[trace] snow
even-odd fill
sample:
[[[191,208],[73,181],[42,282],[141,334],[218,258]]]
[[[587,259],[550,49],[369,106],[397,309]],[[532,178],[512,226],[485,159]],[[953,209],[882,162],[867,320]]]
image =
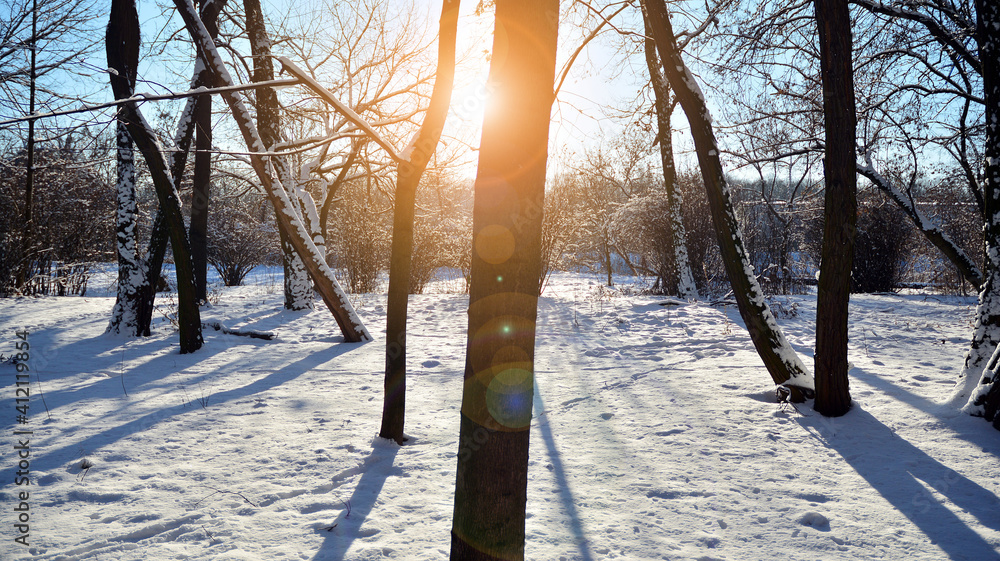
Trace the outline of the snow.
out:
[[[205,330],[205,346],[194,354],[178,355],[177,332],[168,320],[175,296],[159,297],[152,338],[124,339],[102,335],[114,300],[114,267],[91,282],[87,297],[0,299],[0,353],[12,354],[17,328],[29,329],[32,398],[28,425],[14,425],[14,366],[0,364],[5,381],[5,452],[0,458],[2,559],[440,560],[448,557],[465,348],[467,294],[435,293],[411,297],[407,430],[412,442],[402,447],[377,439],[382,401],[385,295],[353,295],[353,304],[377,335],[375,344],[345,344],[328,310],[283,311],[280,268],[254,270],[243,288],[214,286],[203,319],[235,329],[275,332],[272,342]],[[976,299],[934,295],[852,295],[851,390],[856,404],[844,418],[823,419],[806,404],[795,407],[773,403],[774,389],[732,305],[727,307],[646,296],[608,296],[597,279],[557,272],[539,303],[536,381],[531,435],[526,556],[534,560],[715,560],[997,559],[1000,546],[1000,485],[995,474],[1000,441],[989,424],[940,404],[955,383],[967,345]],[[788,297],[798,315],[779,319],[788,340],[801,355],[812,356],[816,295]],[[14,486],[13,430],[31,430],[30,487]],[[13,543],[16,493],[30,490],[30,548]]]

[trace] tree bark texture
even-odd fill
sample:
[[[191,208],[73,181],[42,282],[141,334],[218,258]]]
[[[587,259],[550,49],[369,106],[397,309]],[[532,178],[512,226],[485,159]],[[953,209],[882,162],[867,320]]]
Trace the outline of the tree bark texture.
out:
[[[689,122],[705,185],[722,257],[743,320],[758,353],[775,383],[780,386],[779,392],[786,393],[791,401],[802,401],[814,391],[814,381],[797,354],[785,338],[765,300],[742,242],[742,237],[732,204],[715,137],[710,115],[702,92],[680,56],[664,0],[643,0],[664,72]]]
[[[312,305],[312,287],[306,267],[296,250],[288,232],[279,228],[279,245],[282,253],[284,288],[284,305],[286,309],[295,310],[311,309]],[[253,60],[253,81],[257,82],[274,80],[274,73],[269,38],[266,31],[260,0],[243,0],[247,21],[247,28]],[[265,149],[269,150],[281,141],[280,130],[280,107],[276,92],[271,88],[264,88],[256,91],[257,127]],[[290,187],[289,181],[293,181],[280,158],[270,158],[282,183]]]
[[[196,99],[194,113],[196,132],[194,166],[189,232],[189,238],[191,243],[196,295],[199,302],[207,302],[207,285],[208,217],[210,202],[212,131],[212,95],[201,95]],[[213,7],[214,1],[203,2],[200,12],[202,20],[211,37],[215,39],[218,33],[217,14]],[[208,87],[214,86],[210,73],[202,71],[197,84]]]
[[[139,326],[139,311],[144,275],[137,242],[137,217],[138,213],[135,174],[134,145],[123,120],[123,109],[119,109],[116,127],[117,154],[116,211],[116,250],[118,261],[118,286],[116,300],[107,331],[128,336],[137,336],[141,334]],[[118,7],[111,17],[122,18],[121,24],[116,24],[117,37],[107,36],[108,67],[116,71],[109,74],[115,97],[132,97],[137,76],[140,42],[137,12]]]
[[[819,35],[825,126],[825,197],[824,228],[817,302],[815,368],[816,397],[814,409],[827,417],[844,415],[851,407],[848,373],[848,312],[857,210],[856,187],[856,113],[853,80],[851,26],[847,0],[814,0]]]
[[[984,153],[986,166],[983,186],[986,222],[984,228],[987,258],[987,279],[980,296],[972,345],[966,360],[961,387],[968,395],[967,412],[985,417],[1000,430],[1000,386],[996,364],[1000,358],[997,343],[1000,338],[1000,254],[1000,4],[991,0],[976,0],[977,16],[977,39],[979,50],[979,59],[983,65],[986,135]],[[989,368],[985,368],[984,356],[992,356]]]
[[[149,126],[144,120],[135,103],[126,103],[118,117],[124,120],[127,130],[146,161],[167,227],[174,253],[178,289],[178,320],[181,354],[193,352],[202,347],[200,312],[195,298],[190,250],[176,189],[165,158]],[[135,0],[113,0],[109,24],[106,36],[109,64],[127,68],[127,64],[119,50],[123,44],[137,39],[139,32]],[[126,96],[130,84],[115,80],[111,84],[117,99]]]
[[[542,222],[549,122],[552,103],[559,8],[557,0],[497,0],[495,30],[489,80],[494,93],[484,121],[473,209],[473,244],[467,353],[463,393],[452,536],[451,560],[523,560],[529,431],[532,413],[535,328],[539,284]]]
[[[414,216],[416,192],[421,178],[438,144],[449,109],[454,79],[459,0],[444,0],[440,23],[437,72],[431,97],[424,121],[403,161],[397,167],[397,181],[395,193],[386,325],[386,364],[382,421],[379,436],[402,443],[404,439],[406,378],[406,356],[407,310],[413,243]]]

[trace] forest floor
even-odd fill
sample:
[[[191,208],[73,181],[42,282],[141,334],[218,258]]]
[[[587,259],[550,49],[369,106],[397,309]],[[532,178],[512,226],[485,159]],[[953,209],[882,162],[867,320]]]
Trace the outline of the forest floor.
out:
[[[180,356],[170,296],[161,296],[152,338],[124,339],[104,335],[113,302],[107,280],[94,279],[86,297],[0,299],[0,353],[11,356],[20,329],[28,330],[31,406],[25,424],[17,420],[14,365],[1,364],[0,558],[70,560],[440,560],[448,558],[467,321],[467,295],[446,292],[461,282],[440,283],[411,300],[407,431],[412,440],[402,448],[379,438],[384,357],[385,295],[357,295],[354,303],[377,341],[345,345],[327,309],[291,313],[281,309],[281,279],[272,271],[253,276],[246,287],[212,289],[212,304],[202,316],[232,329],[274,332],[269,342],[206,330],[203,350]],[[754,351],[735,306],[695,302],[661,306],[662,297],[609,294],[595,277],[559,273],[548,286],[539,308],[534,418],[531,429],[526,557],[538,561],[583,560],[983,560],[1000,559],[1000,432],[943,404],[953,389],[971,334],[974,298],[925,294],[856,295],[852,299],[850,337],[852,410],[843,418],[823,419],[807,405],[775,404],[772,382]],[[814,341],[815,294],[777,298],[784,333],[810,366]],[[27,446],[31,486],[16,486],[18,453]],[[27,503],[27,546],[15,542],[20,504]]]

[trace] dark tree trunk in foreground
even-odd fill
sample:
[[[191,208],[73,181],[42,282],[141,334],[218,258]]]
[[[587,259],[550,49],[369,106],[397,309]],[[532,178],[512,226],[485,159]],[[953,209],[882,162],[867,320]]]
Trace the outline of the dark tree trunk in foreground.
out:
[[[814,0],[815,13],[819,31],[825,126],[825,198],[824,229],[817,302],[815,366],[816,397],[814,409],[827,417],[844,415],[851,407],[848,373],[848,313],[857,208],[856,193],[856,114],[853,81],[851,27],[847,0]]]
[[[966,387],[971,386],[977,379],[979,384],[969,391],[969,401],[965,409],[974,414],[981,414],[1000,430],[1000,384],[997,379],[1000,354],[995,351],[1000,335],[1000,247],[1000,5],[994,0],[977,0],[977,39],[979,47],[979,58],[983,66],[986,136],[984,155],[986,164],[984,186],[986,223],[984,228],[987,256],[987,280],[981,294],[972,348],[966,360]],[[971,362],[976,358],[980,359],[987,349],[993,354],[988,368],[978,367],[979,372]]]
[[[202,345],[200,314],[194,292],[190,250],[176,189],[165,159],[151,129],[142,117],[135,103],[124,104],[118,118],[124,119],[129,134],[144,157],[155,188],[174,252],[178,295],[178,320],[181,354],[197,351]],[[122,46],[138,38],[139,32],[135,0],[113,0],[106,38],[109,68],[127,68],[128,64]],[[112,86],[116,98],[128,97],[130,86],[127,78],[112,76]]]
[[[440,25],[437,72],[430,102],[425,118],[409,154],[404,154],[405,160],[398,165],[394,209],[386,325],[386,364],[382,421],[379,436],[403,443],[404,437],[406,377],[406,348],[407,310],[413,243],[415,201],[418,184],[438,143],[449,108],[455,70],[455,49],[460,0],[444,0]]]
[[[793,349],[784,337],[765,301],[742,242],[742,237],[731,202],[708,109],[703,94],[679,54],[664,0],[643,0],[664,72],[689,122],[705,185],[722,257],[743,320],[758,353],[775,383],[794,401],[801,401],[813,391],[813,380]]]
[[[473,211],[473,244],[467,355],[462,406],[452,536],[451,560],[523,560],[529,433],[532,412],[534,343],[539,284],[542,218],[549,123],[553,89],[559,5],[557,0],[496,0],[496,28],[489,80],[495,91],[484,121]]]

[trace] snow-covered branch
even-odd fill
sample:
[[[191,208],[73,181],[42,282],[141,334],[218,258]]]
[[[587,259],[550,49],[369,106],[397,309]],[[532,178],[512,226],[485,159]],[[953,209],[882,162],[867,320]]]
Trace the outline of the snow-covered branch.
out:
[[[394,161],[400,162],[404,159],[389,142],[384,139],[367,121],[346,105],[308,74],[297,66],[286,57],[278,57],[277,59],[282,65],[284,71],[294,76],[304,85],[310,89],[322,99],[334,107],[334,109],[350,122],[370,136],[372,140],[386,151]]]

